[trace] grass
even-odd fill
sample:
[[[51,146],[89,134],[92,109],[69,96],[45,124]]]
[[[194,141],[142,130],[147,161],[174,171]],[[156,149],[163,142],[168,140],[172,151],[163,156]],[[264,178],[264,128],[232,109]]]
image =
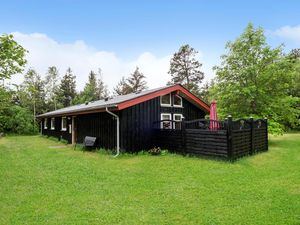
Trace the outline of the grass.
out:
[[[146,154],[134,155],[125,155],[115,158],[104,154],[76,151],[66,145],[39,136],[11,136],[0,139],[0,224],[158,224],[300,224],[300,133],[271,138],[270,151],[265,153],[242,159],[234,163],[212,160],[185,157],[177,155],[168,154],[164,156],[150,156]]]

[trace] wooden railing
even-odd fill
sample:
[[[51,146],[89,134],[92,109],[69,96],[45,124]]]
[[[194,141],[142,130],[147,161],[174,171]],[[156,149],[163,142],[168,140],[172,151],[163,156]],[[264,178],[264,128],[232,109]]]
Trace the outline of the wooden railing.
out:
[[[203,155],[214,156],[233,160],[246,155],[250,155],[259,152],[268,150],[268,140],[267,119],[260,119],[254,120],[253,118],[233,120],[230,116],[226,120],[221,121],[202,119],[187,121],[161,120],[154,123],[154,130],[153,141],[154,145],[181,153],[186,154]]]

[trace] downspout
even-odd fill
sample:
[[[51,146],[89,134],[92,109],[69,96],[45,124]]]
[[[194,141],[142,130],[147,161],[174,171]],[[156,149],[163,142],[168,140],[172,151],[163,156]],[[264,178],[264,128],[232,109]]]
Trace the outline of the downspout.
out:
[[[119,116],[108,110],[108,107],[106,107],[106,112],[110,114],[117,119],[117,151],[116,155],[113,156],[116,157],[119,155],[120,149],[120,143],[119,128]]]

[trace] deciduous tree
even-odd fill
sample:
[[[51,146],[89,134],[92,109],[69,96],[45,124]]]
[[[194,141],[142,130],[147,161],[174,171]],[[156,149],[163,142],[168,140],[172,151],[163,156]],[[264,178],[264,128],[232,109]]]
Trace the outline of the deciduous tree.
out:
[[[47,107],[49,111],[56,110],[57,108],[57,97],[59,77],[59,73],[58,69],[54,66],[50,66],[52,67],[49,67],[45,78],[45,82],[46,98]]]
[[[268,117],[275,128],[279,128],[286,123],[294,123],[296,119],[297,110],[292,109],[297,99],[287,93],[291,87],[292,83],[291,62],[282,54],[282,45],[276,48],[272,48],[266,43],[266,39],[262,28],[254,28],[252,24],[249,24],[241,35],[235,41],[227,43],[226,48],[229,52],[221,57],[222,61],[220,66],[215,66],[217,84],[214,87],[214,97],[218,99],[219,111],[224,116],[230,114],[237,117],[251,116],[258,117]]]
[[[10,79],[10,77],[14,74],[21,73],[26,63],[25,55],[27,51],[13,39],[13,35],[8,35],[4,34],[0,36],[0,81],[1,79],[4,83],[4,79]]]

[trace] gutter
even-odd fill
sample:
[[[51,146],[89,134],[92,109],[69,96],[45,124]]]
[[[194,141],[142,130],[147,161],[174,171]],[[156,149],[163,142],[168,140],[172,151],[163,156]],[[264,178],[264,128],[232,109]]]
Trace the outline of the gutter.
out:
[[[117,151],[116,155],[113,156],[116,157],[119,155],[120,151],[120,142],[119,127],[120,127],[119,116],[108,110],[108,107],[106,107],[106,112],[110,114],[117,119]]]

